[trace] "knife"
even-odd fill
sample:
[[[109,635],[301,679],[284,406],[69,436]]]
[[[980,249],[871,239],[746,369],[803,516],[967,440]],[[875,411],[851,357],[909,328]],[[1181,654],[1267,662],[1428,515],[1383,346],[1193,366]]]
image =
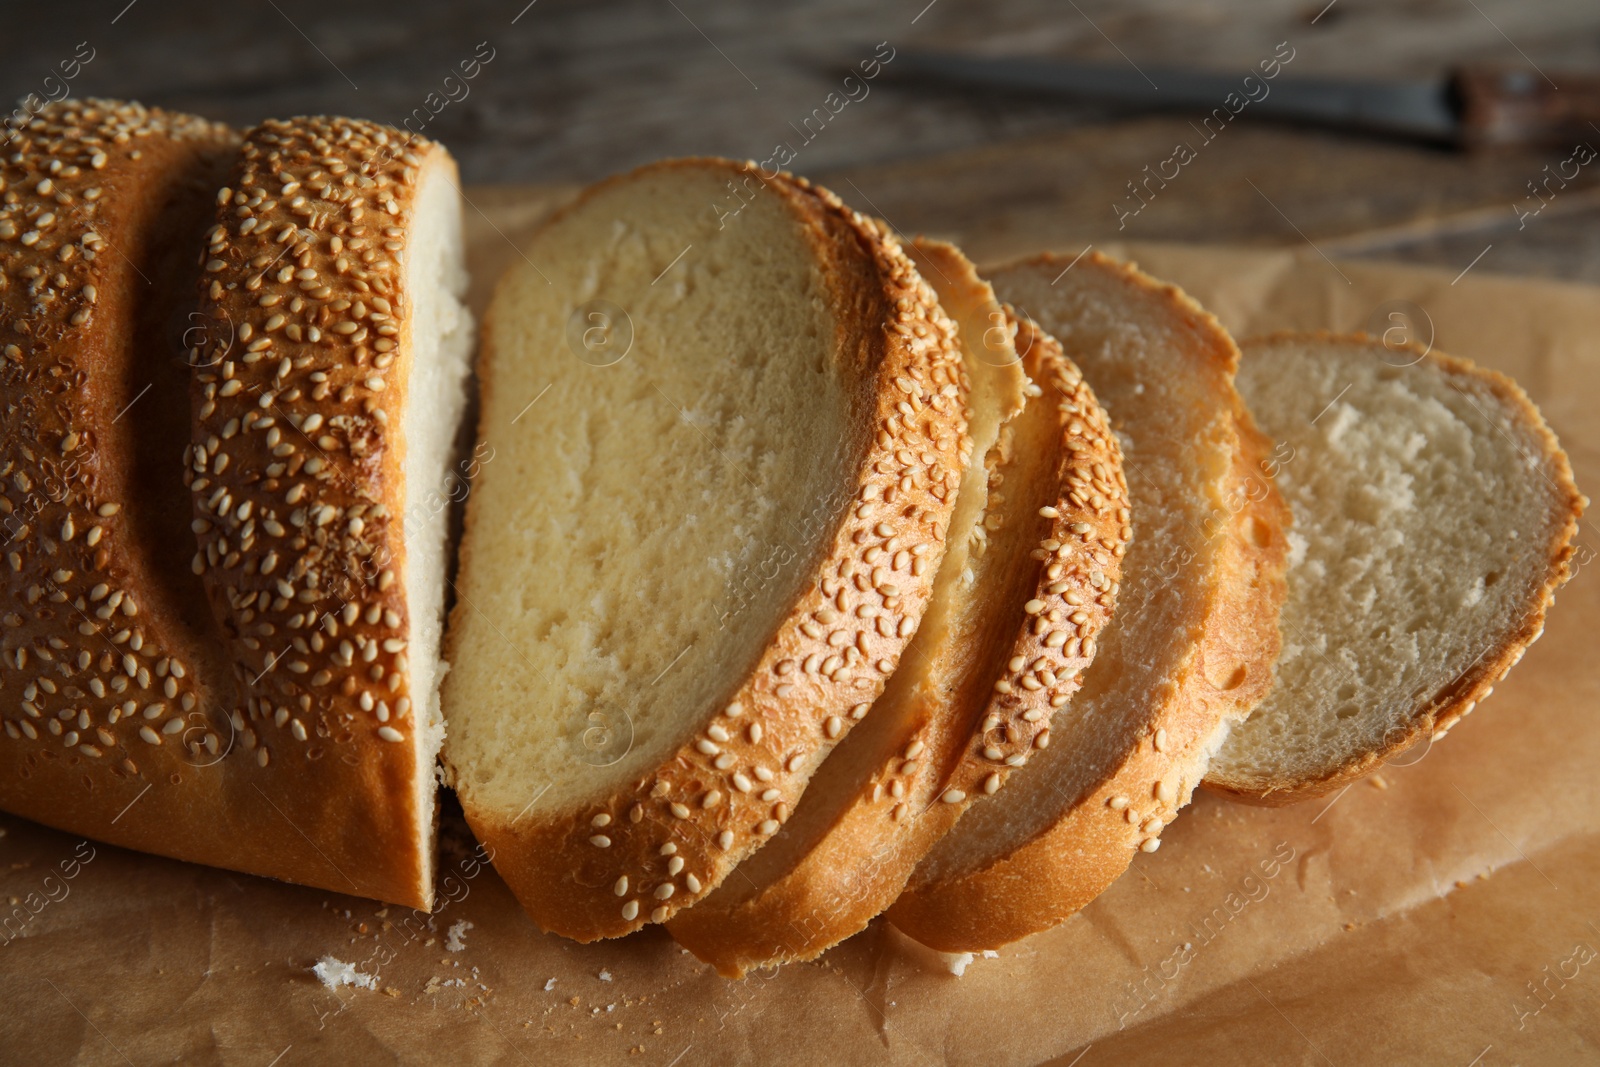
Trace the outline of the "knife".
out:
[[[1270,78],[1254,70],[1237,75],[1190,69],[1090,63],[1038,57],[981,57],[966,53],[903,50],[883,70],[897,80],[924,80],[1053,95],[1158,110],[1249,112],[1258,116],[1357,130],[1476,149],[1522,146],[1570,145],[1579,138],[1600,141],[1600,75],[1566,72],[1556,82],[1533,70],[1485,64],[1462,66],[1438,81],[1381,81],[1288,75]],[[1235,110],[1224,105],[1230,94],[1248,102]],[[1256,88],[1246,89],[1246,76]]]

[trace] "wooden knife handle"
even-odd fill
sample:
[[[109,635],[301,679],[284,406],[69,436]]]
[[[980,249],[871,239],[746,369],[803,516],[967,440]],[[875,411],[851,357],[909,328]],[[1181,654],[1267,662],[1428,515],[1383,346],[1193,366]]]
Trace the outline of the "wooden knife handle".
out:
[[[1474,149],[1516,146],[1572,146],[1580,140],[1600,146],[1600,75],[1559,71],[1551,80],[1533,69],[1485,65],[1461,67],[1452,77],[1452,90],[1459,108],[1462,145]]]

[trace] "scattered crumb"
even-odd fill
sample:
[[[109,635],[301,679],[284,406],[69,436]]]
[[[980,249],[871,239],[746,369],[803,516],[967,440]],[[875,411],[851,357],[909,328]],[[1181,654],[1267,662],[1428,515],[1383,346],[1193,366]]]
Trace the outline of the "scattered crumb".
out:
[[[455,952],[461,951],[466,947],[464,939],[466,931],[472,929],[474,924],[466,920],[460,920],[450,926],[447,934],[446,947],[448,951]]]
[[[580,998],[577,996],[573,996],[568,1001],[569,1005],[573,1007],[578,1007],[580,1003]]]
[[[999,953],[994,950],[982,950],[982,957],[988,959],[999,958]]]
[[[612,981],[612,977],[609,971],[603,968],[598,975],[598,979],[603,982],[608,982]]]
[[[344,985],[350,985],[375,991],[377,987],[376,976],[357,971],[355,965],[341,961],[330,955],[325,955],[310,969],[327,989],[334,990]]]
[[[387,986],[382,989],[383,995],[391,997],[399,997],[401,994],[401,990],[392,986]]]
[[[974,958],[973,953],[941,953],[945,958],[944,962],[949,972],[958,977],[963,976],[966,969],[972,962]]]
[[[550,991],[556,986],[556,979],[553,977],[547,980],[543,987],[545,991]]]
[[[1348,931],[1352,931],[1357,927],[1357,923],[1353,922],[1346,922],[1343,926],[1344,930]]]

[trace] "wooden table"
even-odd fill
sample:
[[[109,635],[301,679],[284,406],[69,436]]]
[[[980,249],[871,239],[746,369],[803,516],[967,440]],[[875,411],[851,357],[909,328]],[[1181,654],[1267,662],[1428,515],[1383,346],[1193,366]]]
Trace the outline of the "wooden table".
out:
[[[44,90],[44,79],[85,40],[95,56],[69,84],[73,93],[127,96],[247,125],[269,115],[341,111],[399,124],[409,115],[458,153],[468,183],[577,183],[663,156],[701,153],[764,159],[840,86],[845,67],[886,48],[956,46],[995,53],[1051,54],[1153,67],[1182,64],[1243,72],[1287,41],[1295,56],[1284,75],[1343,73],[1392,78],[1437,76],[1460,59],[1498,59],[1548,70],[1600,67],[1600,17],[1590,0],[1397,0],[1145,0],[1013,1],[901,0],[863,10],[843,0],[721,6],[698,0],[453,0],[449,3],[161,0],[96,0],[92,12],[66,3],[24,5],[7,14],[6,96]],[[1519,229],[1516,205],[1531,206],[1527,185],[1566,152],[1532,152],[1485,158],[1255,122],[1246,112],[1120,231],[1114,206],[1128,195],[1127,184],[1195,135],[1186,117],[1121,116],[1101,107],[896,83],[883,76],[804,144],[793,166],[903,229],[961,237],[981,259],[1046,244],[1069,248],[1116,238],[1280,245],[1314,242],[1327,255],[1367,256],[1481,270],[1600,280],[1600,164],[1589,168]]]

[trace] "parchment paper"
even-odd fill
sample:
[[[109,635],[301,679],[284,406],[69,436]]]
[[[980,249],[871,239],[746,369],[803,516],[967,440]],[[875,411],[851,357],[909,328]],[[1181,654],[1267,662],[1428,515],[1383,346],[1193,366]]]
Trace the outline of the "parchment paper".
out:
[[[585,947],[539,933],[490,870],[474,858],[457,813],[446,816],[445,903],[434,915],[120,851],[0,815],[0,901],[14,918],[0,947],[0,1062],[24,1064],[659,1064],[1062,1064],[1196,1063],[1501,1065],[1593,1061],[1600,1056],[1600,872],[1594,778],[1599,759],[1600,529],[1584,524],[1577,575],[1557,599],[1545,636],[1491,698],[1444,741],[1333,797],[1278,811],[1239,806],[1203,795],[1117,885],[1063,926],[975,962],[960,979],[919,956],[879,923],[817,962],[726,983],[657,932]],[[1582,287],[1324,261],[1319,255],[1135,245],[1118,251],[1189,290],[1240,335],[1278,327],[1413,326],[1419,339],[1514,374],[1541,405],[1574,460],[1580,487],[1600,487],[1600,292]],[[548,193],[473,190],[472,236],[480,305],[497,270],[520,254],[514,243],[554,198]],[[355,965],[376,987],[324,988],[309,969],[325,954]]]

